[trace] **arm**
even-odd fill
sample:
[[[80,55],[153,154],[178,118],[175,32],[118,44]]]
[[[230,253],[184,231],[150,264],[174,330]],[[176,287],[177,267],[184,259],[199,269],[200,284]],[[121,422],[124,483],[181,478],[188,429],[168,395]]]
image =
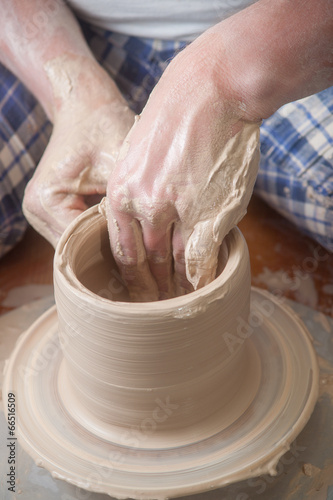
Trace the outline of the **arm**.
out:
[[[266,118],[270,116],[284,104],[313,94],[325,89],[333,84],[333,3],[329,0],[261,0],[214,27],[205,33],[199,43],[205,51],[214,53],[213,64],[217,65],[217,79],[222,72],[227,72],[231,80],[231,85],[239,100],[247,106],[245,115],[251,119],[255,117]]]
[[[57,113],[68,103],[69,93],[75,93],[84,90],[81,79],[85,79],[86,86],[90,84],[89,92],[96,94],[101,91],[107,78],[108,99],[122,99],[116,86],[106,75],[95,59],[84,39],[77,21],[71,11],[62,0],[31,0],[27,1],[23,0],[0,0],[2,14],[0,20],[0,61],[21,79],[42,104],[50,119],[54,121]],[[62,72],[60,66],[65,69]]]
[[[108,185],[110,242],[116,259],[136,298],[166,298],[174,295],[174,287],[188,290],[206,285],[214,278],[219,248],[226,234],[244,215],[251,195],[258,168],[259,123],[285,103],[324,89],[332,83],[332,35],[333,3],[329,0],[259,0],[257,3],[211,28],[175,57],[156,86],[142,114],[129,135]]]
[[[83,60],[93,63],[93,57],[83,38],[77,22],[70,10],[61,0],[52,1],[34,0],[27,1],[21,0],[14,0],[10,2],[1,0],[0,4],[2,13],[0,20],[0,60],[5,65],[17,76],[21,79],[42,104],[50,119],[54,121],[56,104],[52,87],[57,83],[53,81],[52,72],[47,69],[49,63],[66,54],[74,59]],[[60,108],[63,102],[58,102],[56,107]]]
[[[69,222],[86,208],[89,196],[105,194],[106,184],[122,142],[134,120],[134,115],[129,109],[115,84],[94,58],[84,39],[76,19],[62,0],[11,0],[0,0],[2,12],[0,19],[0,61],[21,79],[41,103],[54,126],[50,141],[32,179],[26,189],[23,205],[24,212],[30,223],[54,245]]]

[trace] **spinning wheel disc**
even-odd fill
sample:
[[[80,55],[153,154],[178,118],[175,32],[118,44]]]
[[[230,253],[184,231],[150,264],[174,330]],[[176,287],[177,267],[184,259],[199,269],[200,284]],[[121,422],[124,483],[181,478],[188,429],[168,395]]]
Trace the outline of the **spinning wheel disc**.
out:
[[[144,433],[134,429],[118,431],[127,434],[127,441],[113,438],[105,432],[103,436],[81,425],[69,411],[61,395],[63,382],[62,355],[57,334],[57,316],[55,306],[48,310],[21,336],[6,367],[4,386],[4,392],[15,392],[18,403],[17,412],[19,441],[36,462],[51,472],[53,476],[63,479],[82,488],[122,498],[128,497],[142,499],[174,497],[199,492],[269,472],[273,473],[279,458],[288,450],[291,443],[304,427],[312,412],[317,398],[319,374],[316,357],[309,334],[301,321],[290,309],[282,305],[270,294],[252,288],[251,297],[251,313],[256,322],[243,337],[238,337],[237,342],[246,341],[252,361],[258,368],[258,381],[255,394],[244,413],[227,427],[219,430],[219,415],[215,417],[214,431],[211,435],[203,437],[198,433],[191,442],[179,439],[179,445],[175,444],[171,447],[151,448],[140,447],[140,439],[144,439]],[[236,396],[230,404],[237,404]]]

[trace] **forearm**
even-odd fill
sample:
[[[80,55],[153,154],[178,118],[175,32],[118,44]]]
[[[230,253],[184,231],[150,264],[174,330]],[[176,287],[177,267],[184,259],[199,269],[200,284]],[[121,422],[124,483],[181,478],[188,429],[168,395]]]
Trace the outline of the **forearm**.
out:
[[[106,102],[123,100],[116,86],[95,60],[82,34],[78,23],[71,11],[61,0],[0,0],[0,5],[2,12],[0,19],[0,60],[4,64],[23,81],[42,104],[50,119],[54,120],[58,112],[64,106],[68,107],[72,101],[91,103],[95,109]]]
[[[198,44],[198,49],[202,47],[208,58],[215,65],[214,74],[218,85],[219,78],[224,79],[224,92],[226,78],[232,91],[232,97],[238,99],[244,109],[244,116],[254,120],[268,117],[284,104],[320,91],[333,84],[333,2],[329,0],[260,0],[255,4],[215,26],[200,37],[192,45]]]
[[[54,98],[52,84],[44,68],[47,62],[66,53],[88,57],[92,57],[80,31],[78,24],[71,12],[61,0],[44,1],[40,0],[13,0],[9,2],[5,0],[0,0],[2,14],[0,18],[0,60],[5,65],[24,82],[42,104],[48,115],[52,120],[54,112]]]

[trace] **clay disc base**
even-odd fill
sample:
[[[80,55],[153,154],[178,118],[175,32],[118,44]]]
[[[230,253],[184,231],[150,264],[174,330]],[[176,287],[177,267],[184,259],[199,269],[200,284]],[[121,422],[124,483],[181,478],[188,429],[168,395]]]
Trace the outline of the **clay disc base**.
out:
[[[57,335],[57,315],[54,306],[42,316],[20,338],[6,367],[3,391],[16,393],[18,431],[21,444],[40,466],[46,467],[54,477],[63,479],[84,489],[108,494],[118,498],[159,499],[200,492],[266,473],[274,474],[276,464],[305,425],[312,412],[317,398],[319,374],[316,357],[309,334],[303,324],[292,310],[282,305],[268,293],[252,288],[251,299],[251,312],[246,342],[251,343],[251,349],[260,365],[260,381],[257,393],[244,413],[227,427],[206,438],[170,448],[150,449],[135,446],[144,440],[144,433],[134,429],[128,430],[127,446],[98,435],[82,426],[69,414],[59,394],[59,374],[62,358]],[[242,342],[243,338],[239,336],[232,340]]]

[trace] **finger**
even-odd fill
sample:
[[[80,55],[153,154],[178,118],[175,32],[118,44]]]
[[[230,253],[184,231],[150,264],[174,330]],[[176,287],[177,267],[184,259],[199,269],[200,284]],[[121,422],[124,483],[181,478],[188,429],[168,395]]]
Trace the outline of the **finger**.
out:
[[[27,219],[34,229],[44,237],[55,247],[63,232],[70,223],[88,207],[82,197],[71,194],[59,192],[54,192],[52,189],[42,190],[37,182],[37,185],[32,179],[26,188],[22,206],[24,214]]]
[[[87,158],[84,162],[77,164],[73,163],[68,165],[68,172],[64,179],[59,179],[59,189],[65,192],[71,193],[75,193],[86,196],[95,195],[105,195],[109,171],[105,164],[107,162],[95,162]]]
[[[142,221],[141,224],[143,236],[143,241],[148,262],[151,273],[157,285],[160,300],[174,297],[174,295],[171,244],[171,240],[172,222],[161,225],[157,228],[153,226],[147,221]]]
[[[44,228],[41,232],[42,219],[39,219],[39,226],[38,231],[55,247],[63,232],[72,221],[90,207],[100,202],[101,198],[101,195],[82,196],[71,193],[63,192],[56,192],[48,196],[48,205],[44,204],[45,210],[43,216]]]
[[[176,223],[174,227],[172,238],[173,259],[174,269],[174,280],[175,292],[177,296],[183,295],[192,291],[193,291],[193,287],[187,278],[186,273],[185,256],[185,252],[184,237],[182,233],[180,223]]]
[[[186,245],[185,252],[186,271],[187,277],[195,289],[201,288],[215,279],[217,266],[220,243],[214,236],[213,228],[214,226],[214,221],[208,220],[196,224],[192,233]]]
[[[119,212],[113,213],[112,209],[109,202],[107,202],[107,214],[109,235],[112,252],[122,277],[126,283],[131,299],[137,302],[142,302],[158,300],[158,289],[149,268],[143,242],[140,224],[132,215]]]

